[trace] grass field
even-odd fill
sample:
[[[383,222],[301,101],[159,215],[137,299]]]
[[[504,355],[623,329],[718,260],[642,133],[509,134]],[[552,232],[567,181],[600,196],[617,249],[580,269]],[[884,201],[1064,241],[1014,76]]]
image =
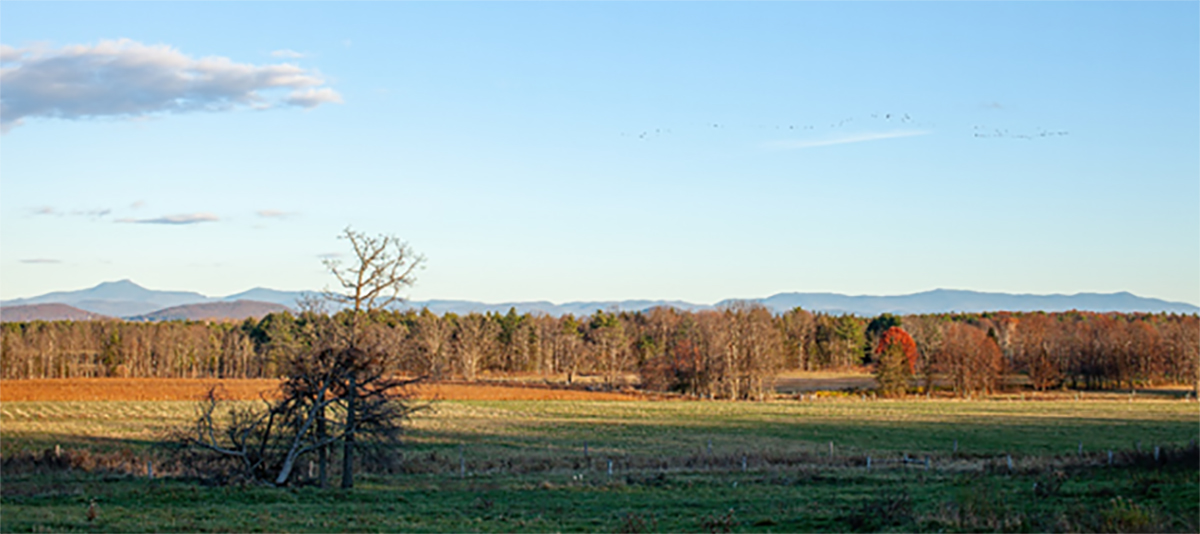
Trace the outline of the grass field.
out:
[[[268,379],[176,379],[118,378],[74,378],[70,379],[39,379],[4,381],[0,391],[0,402],[33,401],[149,401],[196,400],[202,398],[214,387],[220,388],[222,398],[238,400],[256,400],[265,396],[270,397],[277,393],[281,381]],[[411,392],[415,398],[427,400],[638,400],[646,397],[635,393],[580,390],[517,382],[495,383],[470,383],[436,382],[416,385]]]
[[[366,473],[355,490],[248,487],[207,487],[193,480],[147,479],[139,466],[165,460],[152,443],[193,415],[193,404],[179,401],[104,401],[4,402],[0,407],[0,454],[6,461],[0,496],[0,531],[875,531],[879,530],[1024,531],[1198,531],[1200,480],[1193,440],[1200,438],[1200,410],[1195,402],[1111,396],[1086,400],[863,400],[857,396],[763,403],[664,401],[441,401],[413,420],[399,473]],[[123,458],[123,470],[56,469],[8,462],[40,455],[57,445],[69,455],[83,451]],[[84,513],[94,497],[102,515],[89,524]]]

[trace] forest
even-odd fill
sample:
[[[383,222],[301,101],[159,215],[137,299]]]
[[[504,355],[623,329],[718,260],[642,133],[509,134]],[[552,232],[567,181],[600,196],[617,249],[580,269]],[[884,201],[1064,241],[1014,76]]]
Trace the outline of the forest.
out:
[[[634,387],[703,398],[762,399],[771,393],[778,372],[864,368],[877,369],[888,353],[882,349],[894,339],[909,338],[905,389],[940,387],[961,396],[985,394],[1014,383],[1037,390],[1130,388],[1168,383],[1200,385],[1200,317],[1195,315],[1095,313],[1090,312],[953,314],[863,317],[814,313],[799,308],[778,315],[759,305],[743,304],[716,310],[691,312],[662,307],[640,312],[598,311],[589,316],[519,314],[515,312],[439,316],[428,311],[372,311],[365,338],[379,350],[395,356],[395,373],[434,380],[475,380],[481,375],[523,374],[565,376],[568,383],[583,375],[598,377],[602,388]],[[298,314],[278,313],[239,322],[172,322],[76,321],[5,323],[0,328],[0,379],[98,377],[267,378],[282,377],[288,356],[313,349],[325,324],[349,320],[347,312],[332,315],[309,312]]]

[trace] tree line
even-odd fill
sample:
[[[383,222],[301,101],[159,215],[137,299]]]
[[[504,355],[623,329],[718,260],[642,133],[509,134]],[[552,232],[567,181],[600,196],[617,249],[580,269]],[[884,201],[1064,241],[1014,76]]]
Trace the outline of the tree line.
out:
[[[886,333],[896,327],[913,340],[900,370],[907,381],[926,385],[941,384],[960,394],[986,393],[1000,387],[1002,376],[1022,375],[1035,390],[1058,388],[1105,389],[1164,383],[1200,383],[1200,317],[1195,315],[1094,313],[1084,312],[951,314],[865,317],[813,313],[798,308],[778,315],[757,304],[740,304],[721,309],[690,312],[667,307],[635,312],[598,311],[588,316],[503,313],[435,314],[429,311],[373,311],[366,317],[380,345],[392,355],[394,373],[438,379],[475,380],[479,373],[565,375],[569,383],[582,374],[599,376],[607,387],[622,388],[634,373],[643,388],[711,398],[756,399],[768,394],[781,370],[822,370],[877,366],[886,359],[881,341],[898,339]],[[73,321],[10,323],[0,325],[0,377],[7,379],[93,377],[272,378],[285,376],[284,362],[312,345],[316,332],[353,321],[354,313],[276,313],[240,322],[171,322]]]

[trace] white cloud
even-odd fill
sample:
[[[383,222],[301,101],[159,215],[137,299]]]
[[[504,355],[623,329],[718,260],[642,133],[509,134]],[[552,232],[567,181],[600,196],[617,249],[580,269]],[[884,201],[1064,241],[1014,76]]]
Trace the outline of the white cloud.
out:
[[[0,63],[8,63],[18,61],[24,53],[9,45],[0,44]]]
[[[183,225],[217,221],[220,219],[216,216],[209,213],[194,213],[186,214],[172,215],[148,219],[138,219],[128,218],[118,219],[114,222],[124,223],[151,224]]]
[[[30,259],[26,259],[18,260],[22,263],[31,264],[58,264],[62,262],[56,259],[40,258],[32,258]]]
[[[264,209],[257,212],[258,216],[266,218],[273,218],[282,219],[291,217],[297,214],[296,213],[270,209]]]
[[[58,48],[44,47],[14,48],[6,45],[0,48],[0,82],[4,90],[0,97],[0,128],[7,131],[29,117],[49,117],[67,119],[106,117],[136,118],[154,114],[199,111],[223,111],[241,107],[268,108],[282,104],[310,107],[329,102],[341,102],[341,97],[332,89],[323,86],[326,80],[319,73],[290,64],[260,65],[237,63],[224,57],[193,58],[167,45],[147,45],[127,39],[101,41],[94,45],[69,45]]]
[[[305,54],[288,49],[282,49],[280,50],[273,51],[269,54],[274,57],[294,59],[302,58],[306,56]]]
[[[324,103],[342,103],[343,101],[340,95],[330,88],[309,88],[311,89],[293,91],[284,101],[291,105],[307,108],[312,108]]]
[[[879,132],[872,132],[815,140],[802,140],[784,141],[773,143],[771,147],[783,149],[801,149],[872,141],[888,139],[919,136],[931,133],[931,131],[913,130],[905,131]]]

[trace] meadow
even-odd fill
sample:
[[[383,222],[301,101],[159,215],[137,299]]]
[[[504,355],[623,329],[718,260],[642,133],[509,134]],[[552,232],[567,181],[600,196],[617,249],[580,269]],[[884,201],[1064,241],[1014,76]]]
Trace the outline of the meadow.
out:
[[[0,406],[0,454],[5,460],[0,500],[0,531],[731,531],[1198,531],[1200,480],[1195,442],[1200,436],[1197,403],[1168,398],[1090,393],[1084,397],[878,400],[850,395],[820,395],[762,403],[634,400],[450,400],[435,402],[412,419],[401,463],[363,476],[354,490],[207,485],[200,479],[173,477],[169,452],[155,445],[195,413],[194,403],[183,401],[9,401]],[[86,509],[94,498],[102,515],[88,523]],[[158,472],[147,478],[146,463]]]

